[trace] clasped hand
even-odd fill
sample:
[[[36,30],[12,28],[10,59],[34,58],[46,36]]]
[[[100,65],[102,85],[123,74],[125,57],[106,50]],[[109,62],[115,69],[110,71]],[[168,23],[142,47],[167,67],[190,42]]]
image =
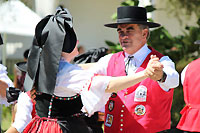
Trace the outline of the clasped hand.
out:
[[[155,56],[157,55],[151,55],[150,59],[151,58],[145,70],[145,74],[150,78],[151,78],[151,79],[156,81],[161,79],[163,75],[163,64],[160,63],[162,62],[160,62],[158,57]]]

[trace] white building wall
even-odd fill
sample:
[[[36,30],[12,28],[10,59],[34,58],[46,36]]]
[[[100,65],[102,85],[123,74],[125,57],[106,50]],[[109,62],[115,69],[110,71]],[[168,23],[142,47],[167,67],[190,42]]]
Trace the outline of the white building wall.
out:
[[[74,23],[74,28],[77,34],[80,43],[79,44],[84,46],[86,50],[94,48],[98,48],[104,46],[108,46],[105,44],[105,40],[109,40],[114,42],[118,42],[118,38],[117,34],[116,29],[112,29],[104,27],[104,24],[112,22],[111,15],[117,11],[117,7],[120,6],[120,2],[123,0],[72,0],[63,0],[58,3],[62,5],[67,8],[68,8],[73,17]]]

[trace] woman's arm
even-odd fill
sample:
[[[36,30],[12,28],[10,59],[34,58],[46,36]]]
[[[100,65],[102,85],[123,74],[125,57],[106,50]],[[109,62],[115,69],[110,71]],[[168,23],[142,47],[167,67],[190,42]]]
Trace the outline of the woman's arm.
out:
[[[79,64],[77,65],[83,69],[88,69],[94,66],[96,63],[87,63],[83,64]]]
[[[15,127],[11,126],[5,133],[19,133]]]
[[[124,76],[116,77],[112,77],[110,81],[108,86],[105,91],[108,93],[115,92],[117,92],[125,88],[127,88],[136,84],[147,78],[148,78],[148,74],[147,76],[143,70],[142,72],[140,72],[130,76]]]

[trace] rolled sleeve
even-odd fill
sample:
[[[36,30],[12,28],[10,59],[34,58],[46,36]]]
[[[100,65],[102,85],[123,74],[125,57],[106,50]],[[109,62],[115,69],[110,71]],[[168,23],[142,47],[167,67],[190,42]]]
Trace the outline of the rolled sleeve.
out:
[[[173,62],[172,61],[168,56],[165,56],[161,58],[160,61],[163,65],[164,66],[163,71],[166,73],[167,77],[165,81],[166,82],[160,83],[162,82],[158,82],[161,88],[165,91],[169,91],[170,88],[174,88],[178,86],[179,84],[179,75],[177,71],[175,69],[175,63]]]
[[[94,112],[99,111],[104,107],[109,98],[111,94],[112,93],[106,93],[105,90],[107,87],[110,81],[111,77],[107,76],[95,76],[91,82],[91,86],[90,84],[88,89],[88,87],[84,87],[84,88],[81,92],[81,96],[83,104],[83,109],[86,110],[90,117]]]

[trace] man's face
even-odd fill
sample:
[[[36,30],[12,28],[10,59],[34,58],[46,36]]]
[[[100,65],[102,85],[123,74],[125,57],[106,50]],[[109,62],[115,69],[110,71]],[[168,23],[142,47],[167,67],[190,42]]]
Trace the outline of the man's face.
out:
[[[145,29],[141,30],[137,24],[122,24],[118,25],[117,31],[119,36],[119,41],[123,50],[127,53],[129,54],[133,54],[139,50],[146,42],[147,41],[146,39],[148,31],[149,30]]]

